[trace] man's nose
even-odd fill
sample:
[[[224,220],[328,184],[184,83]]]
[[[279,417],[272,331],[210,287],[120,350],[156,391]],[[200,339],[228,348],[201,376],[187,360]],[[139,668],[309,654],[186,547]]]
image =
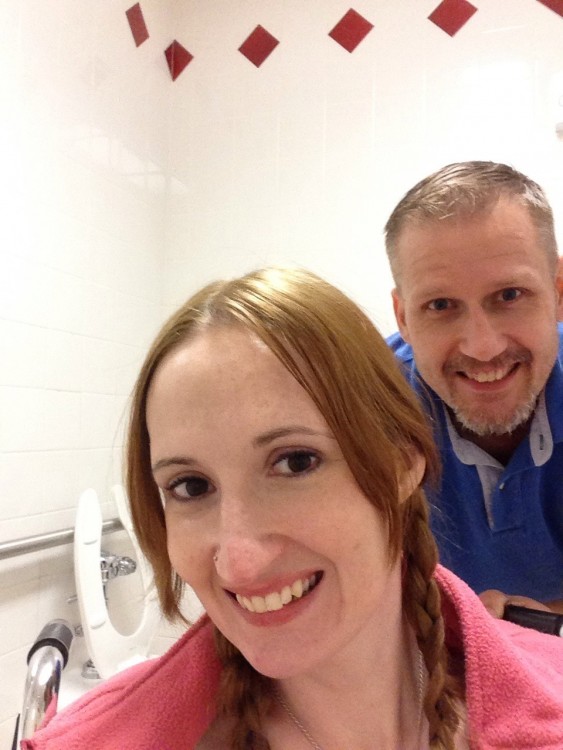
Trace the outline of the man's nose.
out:
[[[482,362],[487,362],[504,352],[506,348],[506,337],[499,329],[500,322],[495,320],[492,314],[480,308],[468,310],[461,323],[461,327],[459,343],[459,349],[462,354]]]

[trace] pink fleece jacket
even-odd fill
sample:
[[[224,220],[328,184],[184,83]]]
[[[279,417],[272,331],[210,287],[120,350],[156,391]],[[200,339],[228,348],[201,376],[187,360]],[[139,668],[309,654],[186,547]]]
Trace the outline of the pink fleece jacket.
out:
[[[451,572],[439,567],[435,573],[443,595],[448,642],[463,647],[466,661],[467,709],[471,749],[478,750],[563,750],[563,639],[543,634],[492,618],[482,606],[477,596]],[[210,621],[205,616],[162,657],[131,668],[93,690],[56,716],[31,739],[21,742],[25,750],[182,750],[193,750],[215,715],[214,701],[220,673],[220,665],[215,654]]]

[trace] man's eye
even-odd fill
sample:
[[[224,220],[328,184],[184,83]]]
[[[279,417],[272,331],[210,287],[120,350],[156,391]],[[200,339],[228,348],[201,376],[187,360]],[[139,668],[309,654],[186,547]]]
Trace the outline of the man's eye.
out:
[[[211,483],[203,477],[196,476],[179,478],[171,483],[167,489],[171,493],[178,498],[183,499],[189,499],[208,494],[212,487]]]
[[[508,302],[513,301],[521,296],[522,292],[518,289],[514,288],[508,288],[502,290],[499,294],[500,299],[504,302]]]
[[[274,473],[286,476],[294,476],[307,473],[315,469],[320,463],[320,459],[318,455],[312,451],[300,450],[296,450],[284,454],[277,459],[274,464]]]
[[[428,305],[428,309],[435,311],[441,311],[449,309],[451,306],[450,300],[443,298],[439,298],[431,301]]]

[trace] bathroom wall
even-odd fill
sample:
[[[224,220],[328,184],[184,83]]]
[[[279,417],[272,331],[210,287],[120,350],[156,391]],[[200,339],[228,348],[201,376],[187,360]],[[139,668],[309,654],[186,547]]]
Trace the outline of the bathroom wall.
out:
[[[125,14],[133,1],[59,0],[8,0],[0,6],[3,180],[0,264],[0,541],[71,526],[78,493],[92,485],[103,499],[106,517],[114,514],[107,491],[120,474],[121,423],[131,382],[144,350],[164,315],[204,282],[268,263],[297,263],[318,271],[353,295],[387,334],[394,328],[388,293],[391,287],[380,234],[387,215],[407,187],[433,169],[453,160],[476,158],[504,160],[529,173],[547,188],[563,232],[563,145],[554,128],[563,118],[563,3],[559,0],[472,0],[354,0],[353,5],[335,0],[244,0],[140,0],[149,37],[137,47]],[[65,602],[73,590],[70,546],[0,563],[0,744],[7,747],[20,704],[27,647],[46,620],[55,616],[77,620],[76,606]],[[258,24],[279,42],[259,65],[238,50]],[[176,54],[173,80],[163,52],[174,38],[194,57],[180,73],[181,54]],[[352,29],[342,37],[328,35],[352,7]],[[165,648],[173,634],[163,628],[158,647]],[[353,30],[369,32],[353,48]],[[467,22],[456,30],[456,20],[467,11]],[[249,42],[251,56],[262,48]]]
[[[563,141],[556,136],[554,123],[563,119],[563,3],[532,0],[446,0],[368,0],[340,1],[232,2],[226,0],[211,3],[177,2],[175,36],[195,57],[173,84],[170,127],[170,163],[172,172],[188,189],[171,204],[167,223],[165,299],[172,307],[185,297],[186,291],[212,278],[237,273],[265,263],[295,263],[309,266],[343,287],[363,304],[386,334],[394,329],[389,294],[391,284],[383,251],[382,228],[390,211],[406,189],[432,170],[452,161],[477,158],[507,161],[538,179],[548,190],[563,227]],[[373,27],[351,53],[338,44],[329,33],[351,8]],[[258,68],[237,50],[259,23],[280,42]],[[453,36],[427,18],[437,10],[437,22],[450,31],[473,9],[477,9]]]
[[[120,477],[122,419],[131,383],[144,351],[162,317],[160,302],[167,170],[167,122],[170,76],[160,49],[136,47],[124,12],[131,3],[90,0],[8,0],[0,4],[1,157],[2,175],[0,279],[0,539],[4,541],[73,526],[78,494],[89,485],[99,492],[106,516],[116,515],[108,496],[110,485]],[[0,747],[7,747],[13,732],[13,718],[21,706],[27,649],[43,625],[54,616],[78,622],[77,607],[65,602],[74,592],[71,545],[0,562]],[[153,36],[168,39],[169,16],[166,3],[147,1],[144,5]],[[122,541],[105,539],[110,549]]]

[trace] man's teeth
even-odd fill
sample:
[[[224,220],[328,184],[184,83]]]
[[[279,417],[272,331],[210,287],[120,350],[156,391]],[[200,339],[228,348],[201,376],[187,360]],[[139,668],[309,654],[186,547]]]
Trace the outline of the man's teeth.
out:
[[[299,599],[316,585],[318,577],[314,574],[308,578],[296,580],[291,586],[287,585],[281,591],[268,593],[265,597],[257,596],[247,597],[236,594],[236,598],[241,607],[251,612],[260,613],[279,610],[294,600]]]
[[[490,372],[486,372],[471,374],[467,374],[467,377],[480,383],[491,382],[497,381],[503,379],[507,375],[511,368],[504,368],[502,369],[498,369]]]

